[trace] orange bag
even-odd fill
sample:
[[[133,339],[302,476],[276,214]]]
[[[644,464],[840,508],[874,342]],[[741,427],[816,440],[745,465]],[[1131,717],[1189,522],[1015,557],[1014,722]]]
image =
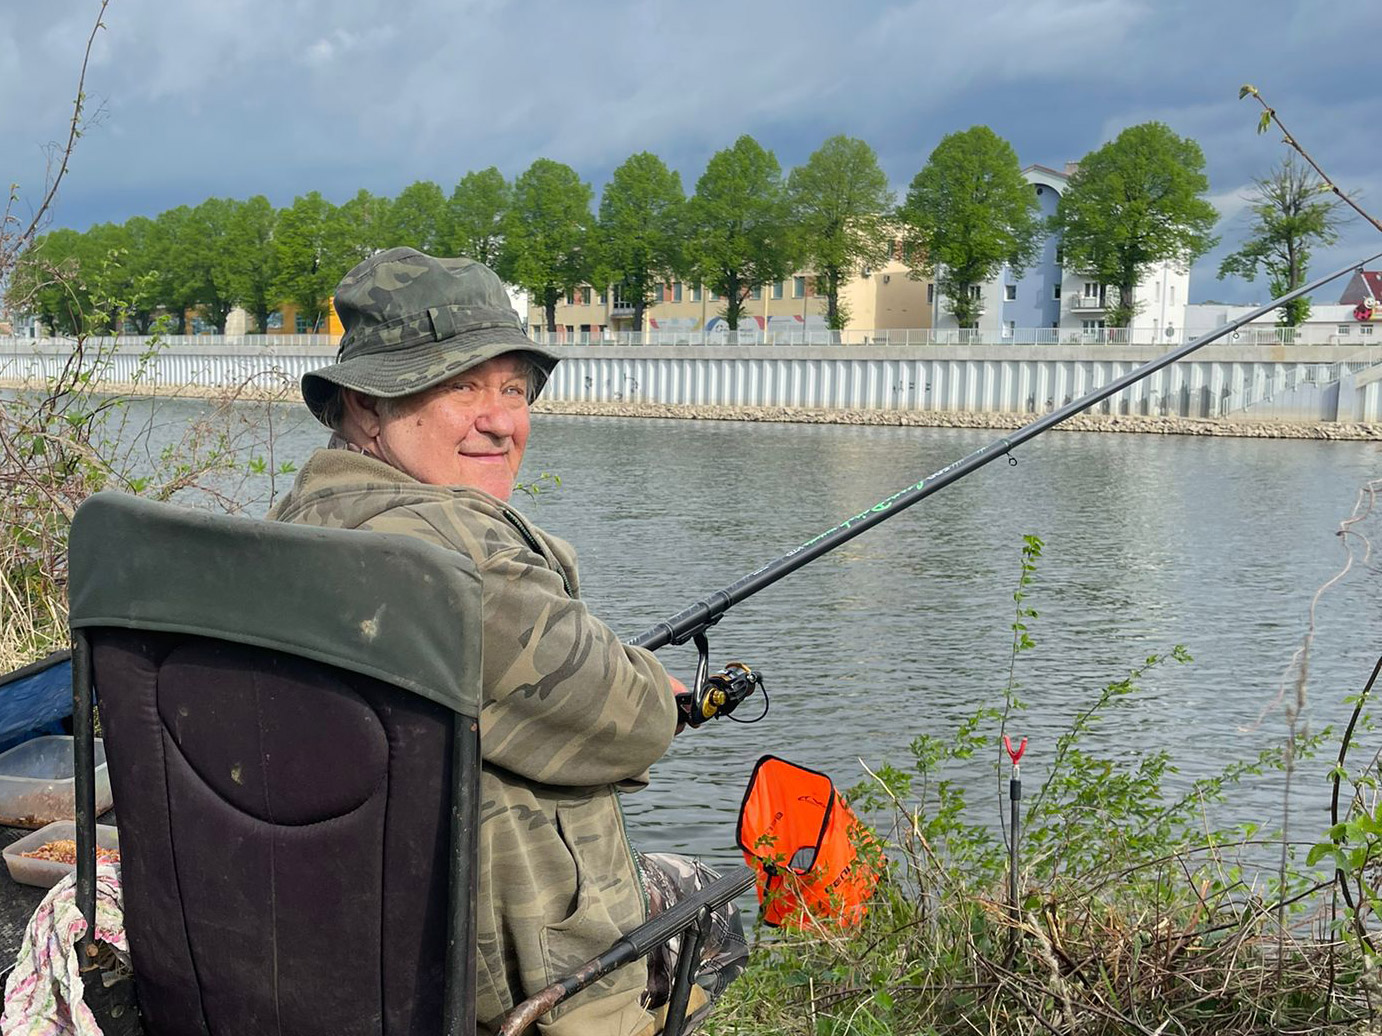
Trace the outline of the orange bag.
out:
[[[747,863],[757,871],[757,890],[765,924],[807,928],[812,922],[833,921],[841,926],[852,926],[862,920],[878,879],[879,850],[866,854],[878,859],[859,860],[859,848],[876,846],[871,832],[836,793],[830,777],[769,755],[757,762],[742,805],[736,839]]]

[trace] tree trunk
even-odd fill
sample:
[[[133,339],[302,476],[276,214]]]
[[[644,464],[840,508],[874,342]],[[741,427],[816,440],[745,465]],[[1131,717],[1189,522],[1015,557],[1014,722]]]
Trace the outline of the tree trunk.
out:
[[[633,330],[640,333],[643,329],[644,316],[646,305],[646,299],[643,295],[639,295],[636,299],[634,304],[633,323]]]
[[[549,286],[544,291],[544,306],[547,330],[551,334],[555,334],[557,329],[556,322],[556,309],[558,298],[558,292],[555,287]]]
[[[739,278],[735,276],[731,276],[726,279],[726,306],[724,315],[728,330],[737,331],[743,306]]]
[[[970,295],[970,283],[958,283],[952,286],[954,290],[950,297],[950,309],[960,329],[968,329],[976,322],[977,316],[976,312],[977,306],[976,302]]]
[[[267,327],[269,316],[271,311],[266,303],[259,303],[254,306],[254,315],[257,333],[262,334],[267,333]]]

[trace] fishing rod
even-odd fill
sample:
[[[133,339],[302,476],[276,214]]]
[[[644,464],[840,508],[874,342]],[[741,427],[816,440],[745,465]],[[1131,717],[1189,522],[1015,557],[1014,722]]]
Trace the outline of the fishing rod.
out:
[[[682,707],[699,721],[730,713],[757,686],[740,677],[733,693],[726,695],[722,680],[718,690],[725,700],[717,706],[716,695],[706,689],[708,649],[706,633],[730,608],[883,521],[975,471],[1027,441],[1267,313],[1342,276],[1358,270],[1382,257],[1380,252],[1287,293],[1233,321],[1163,355],[954,462],[820,534],[634,637],[629,643],[652,650],[671,644],[678,645],[693,639],[700,654],[696,679]],[[718,677],[736,675],[729,670]]]

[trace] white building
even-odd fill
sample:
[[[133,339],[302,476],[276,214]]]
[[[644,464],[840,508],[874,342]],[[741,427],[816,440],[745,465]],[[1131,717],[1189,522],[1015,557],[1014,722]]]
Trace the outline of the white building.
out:
[[[1119,336],[1108,335],[1107,310],[1117,299],[1117,288],[1101,284],[1098,279],[1063,266],[1059,237],[1053,234],[1045,240],[1033,264],[1018,277],[1005,266],[995,279],[978,289],[983,309],[977,326],[982,334],[1023,342],[1086,340],[1097,341]],[[1165,262],[1155,266],[1137,286],[1135,300],[1137,311],[1131,326],[1131,341],[1176,341],[1182,336],[1190,275]],[[1062,172],[1034,164],[1022,172],[1035,191],[1043,220],[1054,215],[1073,166]],[[958,325],[938,291],[935,327],[954,330]]]
[[[1361,350],[1382,346],[1382,331],[1377,331],[1377,324],[1382,322],[1382,310],[1372,312],[1368,319],[1360,319],[1355,306],[1346,304],[1313,305],[1305,322],[1292,329],[1278,327],[1276,310],[1245,325],[1232,334],[1228,341],[1238,344],[1294,344],[1356,346]],[[1185,338],[1191,340],[1248,314],[1258,306],[1204,303],[1185,307]]]

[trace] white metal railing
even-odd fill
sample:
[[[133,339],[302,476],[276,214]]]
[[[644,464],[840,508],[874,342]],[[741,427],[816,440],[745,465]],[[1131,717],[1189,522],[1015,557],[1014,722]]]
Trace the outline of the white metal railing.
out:
[[[89,349],[130,346],[144,348],[155,342],[165,347],[222,347],[271,349],[286,347],[315,346],[338,346],[339,336],[320,334],[170,335],[148,336],[122,334],[117,336],[90,336],[85,340]],[[73,347],[77,340],[69,336],[30,337],[0,336],[0,350],[8,351],[38,347],[58,346]]]
[[[1097,296],[1074,295],[1071,299],[1071,309],[1077,311],[1087,311],[1104,310],[1108,308],[1105,299]]]

